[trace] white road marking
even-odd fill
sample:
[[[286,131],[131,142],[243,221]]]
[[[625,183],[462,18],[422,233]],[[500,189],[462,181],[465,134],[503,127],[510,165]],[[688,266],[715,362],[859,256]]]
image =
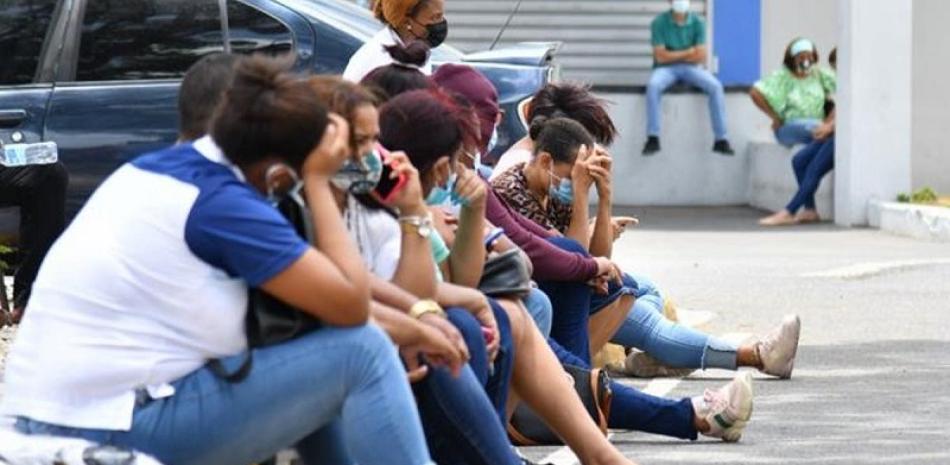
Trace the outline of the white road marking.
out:
[[[682,378],[658,378],[652,380],[642,391],[648,394],[660,397],[664,396],[671,392],[682,380]],[[543,458],[539,463],[549,463],[553,465],[575,465],[579,464],[579,460],[569,447],[563,446],[554,452]],[[752,336],[750,333],[727,333],[720,338],[737,345],[740,344]],[[614,433],[608,434],[608,440],[612,439]]]
[[[812,278],[862,279],[882,274],[886,272],[903,271],[911,269],[924,267],[950,264],[950,258],[935,258],[931,259],[923,259],[903,260],[884,262],[876,262],[860,263],[848,266],[823,271],[807,273],[802,274],[801,277]]]

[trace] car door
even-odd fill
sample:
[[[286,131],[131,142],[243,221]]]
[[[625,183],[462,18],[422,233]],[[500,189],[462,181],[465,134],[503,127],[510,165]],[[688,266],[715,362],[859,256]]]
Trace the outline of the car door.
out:
[[[218,0],[81,0],[82,10],[68,32],[74,46],[64,51],[70,65],[61,69],[53,92],[46,124],[47,136],[59,144],[60,156],[70,171],[71,181],[67,201],[67,212],[73,215],[108,174],[133,157],[175,143],[178,131],[177,96],[181,78],[191,65],[203,56],[225,50]],[[262,52],[272,54],[294,52],[296,36],[287,25],[248,3],[232,1],[228,4],[231,44],[236,53]],[[304,25],[302,42],[312,41],[309,26]]]
[[[58,49],[53,40],[62,41],[62,35],[54,33],[58,19],[68,2],[53,0],[4,0],[0,5],[0,144],[43,141],[43,129],[48,102],[53,86],[50,72],[44,70],[44,51]]]
[[[60,48],[65,21],[64,14],[71,2],[67,0],[5,0],[0,3],[0,145],[12,143],[36,143],[44,140],[43,130],[49,98],[52,91],[52,66],[57,60],[56,50]],[[13,193],[5,189],[0,189],[0,238],[15,235],[18,225],[17,210],[11,207],[14,202]],[[0,166],[0,172],[10,169]]]

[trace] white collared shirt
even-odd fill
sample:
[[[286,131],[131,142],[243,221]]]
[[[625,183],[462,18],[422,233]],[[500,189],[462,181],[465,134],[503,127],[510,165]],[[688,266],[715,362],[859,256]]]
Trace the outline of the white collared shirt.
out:
[[[377,33],[361,47],[357,51],[351,58],[343,74],[343,78],[352,82],[359,82],[374,69],[394,63],[395,61],[386,50],[385,47],[403,43],[396,32],[389,27],[385,27]],[[418,68],[422,73],[428,76],[432,74],[431,58]]]

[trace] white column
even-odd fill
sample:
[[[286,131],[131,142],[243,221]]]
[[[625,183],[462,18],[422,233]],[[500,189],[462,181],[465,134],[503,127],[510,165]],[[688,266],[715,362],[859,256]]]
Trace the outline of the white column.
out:
[[[912,2],[908,0],[839,0],[840,31],[838,69],[836,160],[835,179],[835,220],[841,226],[859,226],[868,224],[868,205],[874,200],[891,201],[899,194],[911,190],[912,30]]]

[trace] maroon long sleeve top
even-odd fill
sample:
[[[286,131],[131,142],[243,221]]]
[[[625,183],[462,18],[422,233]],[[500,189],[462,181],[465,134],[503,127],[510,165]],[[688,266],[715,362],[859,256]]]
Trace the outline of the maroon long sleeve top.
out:
[[[487,185],[486,218],[494,225],[503,229],[507,237],[524,251],[532,261],[534,271],[533,278],[537,280],[578,282],[590,280],[597,275],[597,262],[592,258],[584,255],[563,250],[547,240],[553,234],[514,211],[499,197],[493,191],[491,185]]]

